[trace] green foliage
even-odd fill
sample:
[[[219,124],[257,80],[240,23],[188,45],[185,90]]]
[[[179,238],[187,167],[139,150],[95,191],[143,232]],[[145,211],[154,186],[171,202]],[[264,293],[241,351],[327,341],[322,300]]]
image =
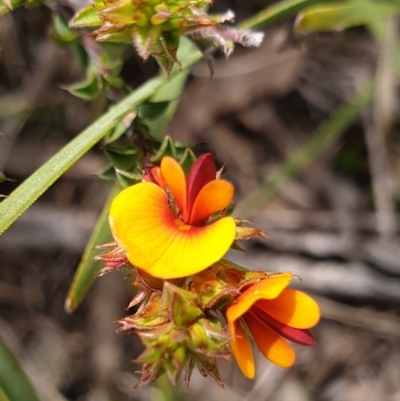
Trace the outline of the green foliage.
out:
[[[33,388],[18,362],[0,337],[0,400],[4,399],[8,401],[40,401]]]
[[[98,74],[97,68],[92,65],[88,65],[86,72],[86,77],[83,81],[70,85],[66,85],[62,87],[67,90],[72,94],[84,100],[90,101],[96,98],[100,92],[102,88],[102,81]]]
[[[395,14],[400,13],[400,3],[392,0],[349,0],[345,2],[332,2],[322,5],[318,5],[304,9],[298,16],[296,20],[296,29],[301,32],[340,30],[352,27],[370,24],[380,20],[384,20]]]

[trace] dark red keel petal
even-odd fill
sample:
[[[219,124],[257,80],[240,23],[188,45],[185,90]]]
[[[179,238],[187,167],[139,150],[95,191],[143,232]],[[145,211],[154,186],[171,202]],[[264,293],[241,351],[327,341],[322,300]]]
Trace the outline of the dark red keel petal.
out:
[[[153,174],[153,167],[151,166],[147,166],[144,168],[144,172],[145,172],[143,176],[143,180],[147,182],[151,182],[157,184],[158,184]]]
[[[190,216],[193,205],[196,198],[201,189],[208,183],[216,178],[216,170],[214,164],[215,155],[211,153],[205,153],[198,157],[191,167],[187,181],[187,203],[188,217]]]
[[[309,330],[305,329],[296,329],[286,325],[276,320],[261,310],[255,307],[256,308],[252,308],[250,313],[273,329],[273,330],[284,338],[288,340],[301,345],[310,346],[315,346],[316,342]]]

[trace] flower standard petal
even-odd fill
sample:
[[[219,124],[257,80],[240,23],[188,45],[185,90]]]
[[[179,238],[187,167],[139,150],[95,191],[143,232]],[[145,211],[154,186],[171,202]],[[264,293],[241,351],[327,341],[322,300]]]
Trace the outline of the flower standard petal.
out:
[[[240,295],[234,303],[227,309],[227,319],[233,321],[239,318],[252,307],[254,303],[261,299],[272,299],[277,297],[289,283],[292,277],[292,273],[288,272],[280,274],[272,275],[267,278],[262,280],[257,284],[253,285]]]
[[[227,207],[231,203],[234,193],[234,188],[232,184],[224,180],[213,180],[203,187],[198,194],[194,202],[189,222],[191,224],[200,224],[213,214]]]
[[[232,338],[230,342],[230,346],[232,353],[238,364],[238,365],[245,377],[252,379],[255,374],[255,370],[254,359],[251,344],[239,321],[232,322],[228,321],[228,331]]]
[[[166,194],[158,185],[146,182],[134,185],[122,191],[114,200],[110,209],[110,225],[114,238],[126,253],[128,259],[132,264],[156,277],[167,279],[189,276],[206,268],[218,260],[227,252],[235,237],[235,223],[233,218],[227,217],[205,227],[194,227],[185,224],[170,211]]]
[[[318,304],[309,296],[303,292],[291,289],[285,289],[275,298],[267,301],[263,300],[258,301],[255,306],[269,315],[276,320],[288,326],[299,329],[307,329],[316,325],[320,318],[320,312]]]
[[[264,324],[251,313],[247,313],[244,317],[246,323],[250,331],[257,346],[263,355],[272,362],[281,367],[287,368],[294,364],[296,357],[292,347],[277,333],[265,324]]]
[[[161,172],[166,182],[174,197],[175,201],[179,208],[181,213],[184,215],[187,213],[187,201],[186,180],[184,172],[182,168],[178,162],[174,159],[170,157],[164,157],[161,162]]]
[[[191,167],[187,181],[187,199],[188,213],[190,214],[191,209],[198,194],[203,187],[211,181],[216,179],[216,170],[214,164],[215,155],[211,153],[206,153],[201,155],[200,155]]]

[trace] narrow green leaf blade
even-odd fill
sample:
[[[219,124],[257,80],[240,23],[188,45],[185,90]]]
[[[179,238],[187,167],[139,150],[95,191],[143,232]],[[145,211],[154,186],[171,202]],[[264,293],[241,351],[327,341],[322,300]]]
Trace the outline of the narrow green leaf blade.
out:
[[[301,11],[307,7],[318,4],[329,3],[333,0],[284,0],[270,6],[260,12],[247,20],[240,24],[240,27],[244,29],[250,29],[270,25],[285,18],[289,18],[294,16]],[[341,0],[342,2],[347,1],[345,0]]]
[[[10,401],[40,401],[27,377],[16,359],[12,354],[1,338],[0,339],[0,400],[4,399]],[[1,391],[4,395],[3,399]]]
[[[400,11],[399,6],[387,3],[381,0],[350,0],[345,3],[339,2],[333,2],[326,4],[307,8],[299,14],[296,20],[296,29],[301,32],[324,31],[329,31],[334,30],[338,31],[357,26],[368,25],[376,21],[383,20],[389,17],[393,14]]]
[[[99,261],[94,261],[93,258],[99,253],[94,248],[98,245],[112,241],[112,237],[109,228],[108,219],[108,215],[111,202],[118,193],[121,188],[117,183],[114,183],[109,195],[90,238],[78,267],[68,293],[65,303],[65,309],[68,313],[72,313],[80,304],[82,302],[93,283],[99,270],[103,267],[103,262]]]

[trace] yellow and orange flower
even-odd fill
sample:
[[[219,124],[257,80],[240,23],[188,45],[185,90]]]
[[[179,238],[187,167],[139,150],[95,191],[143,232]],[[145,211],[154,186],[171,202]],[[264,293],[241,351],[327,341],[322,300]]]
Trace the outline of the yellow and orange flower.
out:
[[[242,326],[243,322],[251,334],[258,348],[267,359],[281,367],[289,367],[295,363],[295,352],[285,339],[301,345],[315,345],[315,340],[307,329],[316,325],[320,317],[319,307],[315,301],[303,292],[286,288],[292,277],[291,272],[280,274],[275,274],[246,289],[227,310],[226,315],[229,333],[232,337],[230,344],[232,353],[244,375],[249,378],[253,378],[255,373],[254,359],[251,344]]]
[[[231,183],[221,179],[216,179],[216,170],[213,162],[215,158],[210,152],[199,157],[192,166],[187,179],[182,168],[177,161],[170,157],[164,157],[161,162],[161,166],[147,169],[143,182],[124,189],[113,201],[110,210],[109,220],[112,233],[117,243],[125,252],[129,262],[153,276],[165,279],[184,277],[194,274],[206,268],[223,257],[235,239],[236,226],[233,218],[220,216],[232,201],[234,189]]]

